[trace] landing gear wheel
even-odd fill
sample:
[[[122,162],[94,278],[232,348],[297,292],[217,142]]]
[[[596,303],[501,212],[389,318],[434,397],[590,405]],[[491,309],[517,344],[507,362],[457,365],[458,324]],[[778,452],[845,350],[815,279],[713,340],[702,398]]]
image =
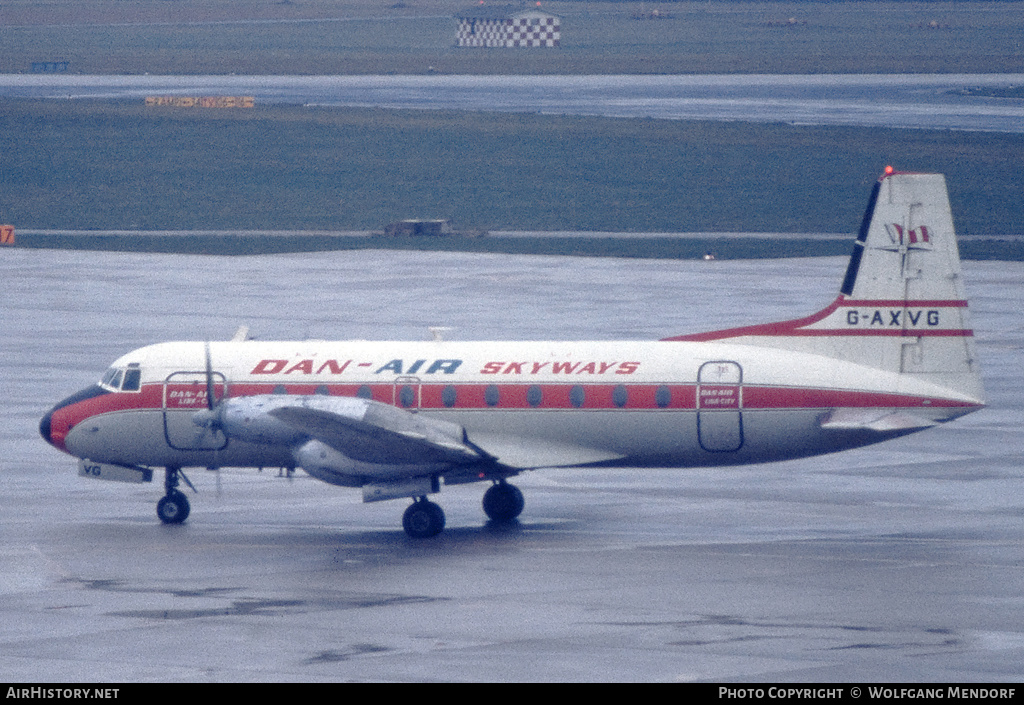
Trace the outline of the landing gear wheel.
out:
[[[494,521],[503,522],[509,522],[514,520],[520,515],[524,508],[525,502],[522,492],[516,487],[502,480],[487,490],[483,498],[483,509],[487,516]]]
[[[157,505],[157,514],[160,520],[166,524],[180,524],[186,520],[190,512],[190,505],[185,495],[177,491],[173,491],[161,499]]]
[[[403,516],[403,528],[409,536],[415,538],[427,538],[435,536],[445,528],[445,516],[441,507],[421,497],[407,508]]]

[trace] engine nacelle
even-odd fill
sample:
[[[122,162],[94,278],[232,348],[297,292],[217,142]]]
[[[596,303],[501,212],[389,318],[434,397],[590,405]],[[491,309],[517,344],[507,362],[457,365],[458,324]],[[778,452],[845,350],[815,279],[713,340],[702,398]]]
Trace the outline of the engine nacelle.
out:
[[[311,395],[255,395],[225,399],[212,409],[196,411],[191,419],[197,426],[220,430],[231,440],[289,447],[295,464],[313,477],[330,484],[364,488],[364,501],[375,501],[400,497],[419,497],[439,490],[438,477],[441,473],[474,465],[487,457],[464,440],[465,432],[461,426],[444,420],[427,418],[378,402],[358,398]]]
[[[213,410],[200,410],[193,415],[193,422],[198,426],[212,425],[218,428],[231,439],[252,443],[264,444],[291,445],[298,443],[305,437],[303,433],[292,426],[272,416],[269,412],[280,407],[295,404],[295,398],[282,395],[258,395],[226,399]]]
[[[397,481],[405,481],[411,477],[428,477],[450,468],[450,464],[411,464],[393,465],[369,463],[354,460],[320,441],[313,439],[299,446],[293,453],[297,465],[310,475],[329,484],[351,487],[361,487],[365,485],[378,483],[391,484]],[[426,492],[403,491],[395,496],[415,496]],[[392,498],[381,496],[380,499]]]

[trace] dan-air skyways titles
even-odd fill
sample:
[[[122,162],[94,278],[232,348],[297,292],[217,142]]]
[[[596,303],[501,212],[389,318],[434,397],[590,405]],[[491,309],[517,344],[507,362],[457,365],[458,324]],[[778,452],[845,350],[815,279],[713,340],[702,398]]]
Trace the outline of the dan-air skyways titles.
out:
[[[759,463],[841,451],[935,427],[983,407],[983,394],[944,176],[886,171],[875,184],[837,297],[821,311],[803,318],[647,341],[313,341],[261,342],[241,335],[230,341],[169,342],[140,348],[118,358],[98,382],[58,403],[41,421],[40,432],[51,445],[79,459],[80,476],[145,483],[162,469],[165,489],[156,511],[163,523],[185,522],[191,507],[180,487],[187,468],[295,467],[328,484],[360,489],[365,502],[409,497],[402,524],[409,535],[424,539],[444,530],[445,514],[429,497],[447,485],[484,482],[483,509],[492,522],[514,522],[524,510],[524,494],[508,481],[524,471],[553,467],[632,467],[652,470]]]
[[[340,361],[335,359],[319,360],[308,358],[297,361],[285,359],[261,359],[251,371],[249,375],[275,374],[292,375],[341,375],[352,366],[352,373],[361,368],[374,368],[373,375],[388,373],[414,375],[454,374],[464,361],[459,359],[427,360],[423,359],[407,362],[401,359],[392,359],[379,366],[374,362],[357,362],[351,359]],[[557,374],[632,374],[640,362],[574,361],[487,361],[479,371],[482,374],[499,374],[536,375],[546,372]]]

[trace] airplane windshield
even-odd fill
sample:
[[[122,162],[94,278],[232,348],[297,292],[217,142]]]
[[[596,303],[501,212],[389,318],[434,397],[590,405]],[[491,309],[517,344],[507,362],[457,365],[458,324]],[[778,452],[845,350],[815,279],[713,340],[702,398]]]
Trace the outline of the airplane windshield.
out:
[[[100,386],[111,391],[139,391],[141,384],[141,371],[137,364],[133,364],[126,369],[113,367],[107,370],[100,382]]]
[[[110,368],[104,375],[100,382],[100,386],[116,391],[120,389],[123,374],[123,370],[116,368]]]

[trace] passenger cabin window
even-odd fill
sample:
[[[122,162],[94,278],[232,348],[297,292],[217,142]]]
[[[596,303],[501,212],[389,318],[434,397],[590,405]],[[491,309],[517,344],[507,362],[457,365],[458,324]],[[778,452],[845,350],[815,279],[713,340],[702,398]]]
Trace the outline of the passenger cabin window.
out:
[[[541,387],[537,385],[531,385],[527,391],[527,402],[532,407],[536,407],[540,406],[543,400],[543,391]]]
[[[493,407],[498,405],[500,401],[500,390],[498,386],[493,384],[487,386],[484,393],[485,399],[485,403],[489,406]]]
[[[585,401],[585,388],[581,385],[574,385],[570,390],[570,403],[575,408],[583,408]]]
[[[448,385],[444,387],[442,394],[442,401],[445,407],[451,408],[455,406],[457,402],[457,389],[452,385]]]

